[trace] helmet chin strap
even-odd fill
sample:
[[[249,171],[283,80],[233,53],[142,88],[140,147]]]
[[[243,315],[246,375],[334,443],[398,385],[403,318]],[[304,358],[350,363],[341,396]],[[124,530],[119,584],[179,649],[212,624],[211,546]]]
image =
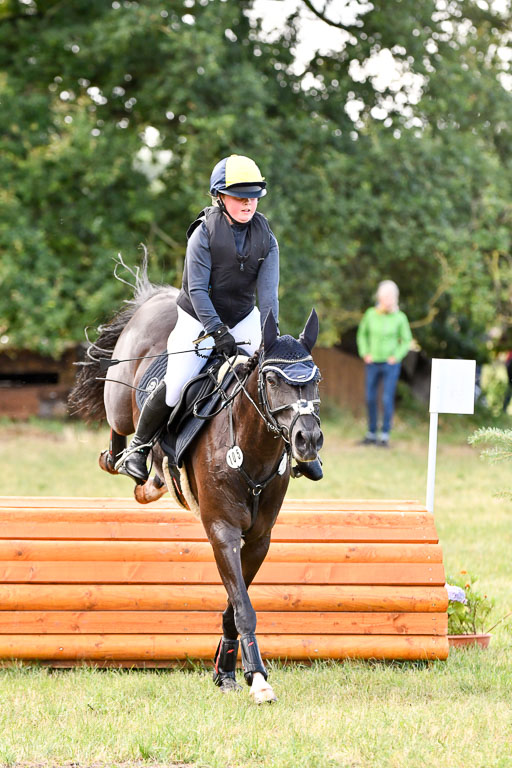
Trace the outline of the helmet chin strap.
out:
[[[219,193],[217,196],[218,206],[221,210],[228,218],[230,220],[232,224],[236,225],[240,225],[242,223],[237,221],[236,221],[230,214],[227,209],[223,200],[220,195]]]

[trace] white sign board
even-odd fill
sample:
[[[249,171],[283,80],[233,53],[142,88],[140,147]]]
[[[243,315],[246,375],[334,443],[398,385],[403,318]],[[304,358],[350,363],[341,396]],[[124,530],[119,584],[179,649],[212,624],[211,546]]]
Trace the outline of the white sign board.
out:
[[[430,413],[439,413],[474,414],[476,365],[476,360],[440,359],[432,359],[432,366],[430,400]]]

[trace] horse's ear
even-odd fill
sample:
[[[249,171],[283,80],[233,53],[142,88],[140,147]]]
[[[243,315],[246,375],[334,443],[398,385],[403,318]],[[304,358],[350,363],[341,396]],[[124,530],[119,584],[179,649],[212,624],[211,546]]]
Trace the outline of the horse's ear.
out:
[[[277,340],[278,332],[277,326],[272,310],[269,310],[263,325],[263,346],[265,350],[268,350],[275,342]]]
[[[318,337],[319,329],[319,323],[318,316],[314,308],[313,308],[307,321],[304,329],[300,335],[299,339],[311,354]]]

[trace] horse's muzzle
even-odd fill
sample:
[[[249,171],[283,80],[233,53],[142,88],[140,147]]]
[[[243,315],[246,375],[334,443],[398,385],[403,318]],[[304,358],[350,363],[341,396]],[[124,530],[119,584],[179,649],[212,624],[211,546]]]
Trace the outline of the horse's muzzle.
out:
[[[321,449],[323,445],[323,434],[316,420],[317,419],[304,417],[293,432],[291,441],[293,455],[295,459],[301,462],[308,462],[313,461],[318,458],[318,453]]]

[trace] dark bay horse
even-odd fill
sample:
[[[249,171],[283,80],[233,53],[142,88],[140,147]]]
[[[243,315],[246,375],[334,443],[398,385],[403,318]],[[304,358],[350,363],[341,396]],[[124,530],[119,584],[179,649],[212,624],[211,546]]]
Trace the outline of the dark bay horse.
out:
[[[214,681],[224,692],[240,689],[234,678],[239,636],[245,677],[256,702],[276,700],[259,652],[256,636],[256,615],[247,592],[268,551],[271,535],[289,483],[292,457],[304,463],[316,460],[323,441],[319,417],[318,371],[310,356],[318,334],[318,319],[313,311],[298,341],[289,335],[280,337],[272,314],[265,321],[261,350],[237,368],[238,392],[230,408],[223,409],[207,423],[187,451],[184,461],[190,499],[197,505],[229,601],[223,615],[223,635],[215,655]],[[148,281],[145,264],[137,271],[134,298],[109,324],[100,328],[99,339],[88,348],[89,361],[82,369],[70,398],[74,411],[93,419],[105,416],[111,428],[111,452],[104,452],[100,458],[102,468],[114,473],[112,458],[121,451],[127,435],[134,431],[138,416],[134,390],[151,361],[147,356],[165,352],[167,338],[176,321],[176,288],[154,286]],[[152,452],[156,475],[143,486],[136,486],[136,498],[145,503],[165,493],[162,451],[156,445]],[[110,367],[105,381],[101,381],[99,356],[125,361]],[[243,461],[240,467],[227,464],[227,454],[235,442]],[[169,358],[169,365],[179,365],[179,358]],[[298,381],[290,372],[303,371]]]

